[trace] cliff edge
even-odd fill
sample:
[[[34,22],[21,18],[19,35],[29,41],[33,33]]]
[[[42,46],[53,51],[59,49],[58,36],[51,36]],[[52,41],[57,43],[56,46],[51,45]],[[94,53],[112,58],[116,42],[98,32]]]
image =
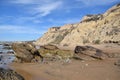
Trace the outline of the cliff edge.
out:
[[[40,38],[35,42],[35,44],[40,45],[48,44],[52,44],[69,45],[79,45],[87,43],[96,43],[94,44],[103,43],[120,43],[120,4],[118,4],[114,6],[108,10],[103,14],[89,15],[84,16],[82,20],[78,23],[72,24],[67,24],[63,26],[59,27],[53,27],[48,30],[48,32],[47,32]]]

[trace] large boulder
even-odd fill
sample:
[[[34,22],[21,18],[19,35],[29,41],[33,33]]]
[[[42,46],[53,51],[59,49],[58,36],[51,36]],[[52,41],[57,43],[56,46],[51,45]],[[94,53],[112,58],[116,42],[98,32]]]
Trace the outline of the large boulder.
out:
[[[0,80],[25,80],[21,75],[14,71],[10,69],[8,69],[0,68]]]
[[[91,46],[76,46],[75,51],[74,49],[75,55],[76,55],[81,59],[88,59],[86,60],[91,59],[89,60],[94,59],[104,59],[108,56],[106,54],[99,49],[95,48]]]
[[[44,60],[48,59],[46,60],[53,60],[51,61],[56,60],[62,60],[70,58],[73,56],[73,52],[69,50],[62,50],[57,47],[54,45],[43,45],[45,46],[41,46],[39,50],[38,50],[41,55],[42,56],[43,56]]]
[[[19,62],[31,62],[33,59],[35,61],[36,56],[37,56],[41,57],[38,52],[34,45],[30,43],[14,43],[13,45],[12,43],[12,48],[14,51],[14,53],[16,57],[16,61]],[[37,61],[37,60],[36,59],[36,61]]]

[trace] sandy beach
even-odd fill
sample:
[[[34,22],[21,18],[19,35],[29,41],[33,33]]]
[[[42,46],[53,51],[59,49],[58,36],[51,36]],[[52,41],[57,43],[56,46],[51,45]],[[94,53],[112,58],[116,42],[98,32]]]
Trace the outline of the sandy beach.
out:
[[[11,65],[11,67],[26,78],[26,80],[62,80],[60,79],[65,80],[119,80],[120,78],[120,68],[119,68],[113,64],[117,60],[115,59],[108,59],[110,60],[98,61],[78,61],[72,60],[71,63],[63,63],[65,64],[58,63],[54,62],[56,63],[40,64],[36,63],[24,64],[15,63]]]
[[[15,63],[11,64],[11,66],[10,67],[19,73],[23,76],[24,76],[26,80],[62,80],[60,79],[65,80],[119,80],[120,78],[120,68],[117,66],[113,64],[120,58],[107,58],[109,59],[102,60],[98,60],[84,61],[76,60],[72,59],[70,62],[70,63],[53,62],[45,63]],[[113,45],[93,45],[93,46],[103,50],[105,52],[109,52],[111,54],[117,52],[115,53],[119,53],[120,50],[118,45],[111,44]]]

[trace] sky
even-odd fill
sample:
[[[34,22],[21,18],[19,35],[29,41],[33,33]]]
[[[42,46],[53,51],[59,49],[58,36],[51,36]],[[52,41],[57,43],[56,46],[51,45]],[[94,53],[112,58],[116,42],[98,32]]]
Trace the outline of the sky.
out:
[[[103,13],[107,10],[114,5],[119,3],[120,1],[120,0],[0,0],[0,41],[23,41],[32,40],[36,40],[40,37],[51,27],[58,27],[67,24],[76,23],[81,21],[82,17],[88,14],[98,14]]]

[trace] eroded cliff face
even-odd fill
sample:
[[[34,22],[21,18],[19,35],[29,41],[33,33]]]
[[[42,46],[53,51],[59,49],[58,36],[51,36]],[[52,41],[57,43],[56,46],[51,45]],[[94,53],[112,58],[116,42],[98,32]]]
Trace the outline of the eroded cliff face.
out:
[[[69,45],[78,45],[88,43],[107,43],[105,42],[113,43],[111,42],[116,43],[120,43],[120,4],[119,4],[117,5],[116,5],[111,8],[103,14],[93,15],[88,15],[84,17],[83,18],[80,23],[70,24],[65,25],[60,27],[54,27],[49,29],[48,32],[47,32],[40,38],[36,41],[36,44],[40,44],[40,45],[52,43],[54,44]]]
[[[49,43],[58,44],[64,39],[64,37],[70,33],[71,33],[71,31],[76,27],[76,23],[75,25],[73,24],[69,24],[65,25],[61,27],[53,27],[47,30],[49,31],[45,33],[42,37],[37,40],[35,44],[40,45],[38,44],[42,45],[49,44]]]

